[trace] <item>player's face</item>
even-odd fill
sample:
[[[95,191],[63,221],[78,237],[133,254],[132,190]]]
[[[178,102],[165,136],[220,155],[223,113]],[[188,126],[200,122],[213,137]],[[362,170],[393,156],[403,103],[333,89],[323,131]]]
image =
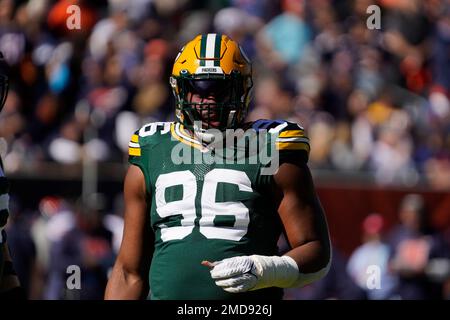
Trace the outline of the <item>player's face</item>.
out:
[[[217,128],[220,124],[220,117],[217,105],[216,104],[216,99],[214,96],[202,97],[201,95],[193,93],[189,93],[188,98],[191,103],[194,103],[194,107],[201,116],[202,122],[203,127],[210,127]],[[209,103],[209,106],[204,105]]]
[[[191,84],[191,89],[187,96],[189,102],[193,104],[194,107],[200,115],[202,120],[202,124],[204,128],[219,128],[222,109],[230,100],[230,86],[227,82],[212,80],[205,80],[203,81],[196,81]]]

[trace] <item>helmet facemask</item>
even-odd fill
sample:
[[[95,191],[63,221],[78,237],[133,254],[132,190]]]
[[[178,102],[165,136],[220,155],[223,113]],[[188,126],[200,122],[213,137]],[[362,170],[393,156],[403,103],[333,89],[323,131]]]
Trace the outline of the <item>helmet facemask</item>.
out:
[[[212,74],[194,75],[190,75],[186,72],[181,72],[181,76],[170,79],[173,87],[175,84],[174,92],[176,99],[176,114],[179,121],[185,127],[191,130],[198,131],[204,131],[210,129],[215,129],[223,131],[229,128],[237,128],[246,116],[247,112],[247,106],[246,102],[249,91],[244,89],[244,81],[251,81],[250,77],[245,80],[237,70],[229,75],[216,75]],[[195,94],[196,100],[192,101]]]
[[[252,80],[252,70],[250,61],[239,44],[223,34],[208,33],[197,36],[183,47],[175,60],[170,81],[176,102],[176,115],[178,122],[188,129],[192,130],[196,133],[204,133],[209,129],[215,129],[215,131],[223,132],[227,129],[234,129],[240,126],[246,116],[251,96]]]

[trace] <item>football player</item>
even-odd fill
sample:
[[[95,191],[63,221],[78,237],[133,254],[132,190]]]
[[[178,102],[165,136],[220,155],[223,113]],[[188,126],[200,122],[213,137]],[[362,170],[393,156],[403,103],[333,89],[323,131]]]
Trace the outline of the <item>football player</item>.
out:
[[[5,299],[21,299],[25,298],[23,290],[20,286],[19,280],[15,271],[14,270],[12,261],[7,243],[6,233],[4,229],[9,215],[9,184],[7,179],[4,174],[3,168],[3,164],[0,157],[0,300]],[[6,101],[9,83],[8,72],[9,68],[1,52],[0,53],[0,111],[1,111]]]
[[[176,100],[176,122],[146,124],[132,136],[129,146],[129,168],[124,182],[125,218],[123,242],[106,289],[105,299],[135,299],[147,297],[150,289],[150,299],[282,299],[284,288],[303,286],[324,276],[329,269],[331,254],[327,223],[314,187],[307,161],[310,147],[303,128],[297,124],[279,120],[261,120],[244,124],[251,96],[252,80],[251,64],[240,46],[226,35],[216,34],[202,34],[186,44],[176,58],[170,80]],[[266,145],[274,150],[269,161],[249,161],[254,154],[250,147],[257,140],[257,146]],[[281,257],[278,253],[277,241],[283,231],[291,249]],[[276,160],[280,166],[271,174],[264,173]],[[234,132],[233,138],[230,144],[226,138]],[[180,161],[180,153],[185,161]]]

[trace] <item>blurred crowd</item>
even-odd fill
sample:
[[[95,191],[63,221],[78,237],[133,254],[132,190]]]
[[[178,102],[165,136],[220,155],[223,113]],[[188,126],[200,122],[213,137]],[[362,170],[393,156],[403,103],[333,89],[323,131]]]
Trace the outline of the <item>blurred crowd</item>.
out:
[[[305,127],[311,140],[310,166],[314,169],[369,174],[381,185],[427,186],[436,190],[450,190],[450,2],[446,0],[313,0],[78,0],[0,0],[0,49],[12,68],[10,94],[0,117],[0,151],[8,174],[36,168],[43,161],[67,165],[78,164],[87,158],[102,162],[125,163],[130,135],[145,122],[174,120],[174,103],[168,80],[174,59],[182,45],[200,33],[223,32],[240,43],[253,63],[254,97],[248,119],[270,118],[297,121]],[[12,200],[8,237],[17,271],[30,298],[63,299],[100,299],[122,237],[121,196],[107,210],[100,195],[93,195],[91,205],[61,198],[44,197],[36,211],[25,210]],[[348,259],[335,247],[331,271],[326,278],[301,290],[287,290],[286,298],[328,299],[414,299],[450,297],[449,264],[450,233],[435,233],[427,226],[423,200],[415,194],[405,198],[399,210],[399,225],[386,231],[383,214],[373,213],[364,220],[362,244]],[[66,290],[67,268],[70,264],[82,267],[81,291]],[[369,29],[367,8],[374,3],[381,8],[380,29]],[[67,20],[74,12],[67,9],[73,3],[80,8],[80,29],[68,29]]]
[[[301,123],[308,131],[312,145],[310,164],[312,168],[348,172],[367,172],[382,185],[396,184],[412,186],[425,182],[434,189],[450,189],[450,108],[449,97],[450,75],[450,5],[448,0],[368,0],[348,1],[326,0],[210,0],[101,0],[97,1],[41,0],[0,0],[0,48],[13,69],[11,90],[4,110],[0,116],[1,153],[4,157],[7,172],[19,171],[24,168],[34,168],[41,160],[75,165],[87,157],[98,161],[123,163],[131,134],[144,123],[152,121],[172,121],[174,105],[168,81],[173,60],[181,46],[199,33],[212,32],[226,33],[241,44],[253,63],[254,79],[254,94],[249,120],[261,118],[283,118]],[[68,29],[67,19],[74,13],[66,8],[75,2],[80,8],[80,29]],[[379,29],[369,28],[367,8],[374,3],[380,7]]]
[[[7,226],[8,242],[12,255],[16,271],[29,299],[72,300],[82,300],[102,299],[105,289],[109,273],[113,265],[121,243],[123,230],[123,205],[122,196],[116,198],[111,207],[107,207],[107,200],[103,194],[93,194],[86,200],[65,198],[54,196],[46,196],[41,199],[37,209],[33,210],[23,207],[17,199],[13,197],[11,203],[11,216]]]
[[[123,226],[123,201],[120,193],[109,206],[103,194],[94,194],[81,205],[80,201],[52,196],[42,198],[36,210],[25,209],[13,198],[11,204],[11,219],[7,227],[8,240],[17,273],[30,299],[102,299],[108,276],[116,257],[121,243]],[[431,227],[430,215],[423,197],[417,194],[407,194],[400,203],[396,223],[388,226],[386,214],[372,213],[364,217],[360,231],[357,224],[351,228],[352,232],[361,234],[361,244],[348,255],[343,253],[338,247],[333,247],[333,258],[329,273],[322,279],[303,288],[286,289],[284,299],[338,299],[373,300],[386,299],[395,300],[450,299],[450,228],[439,229]],[[289,249],[282,236],[279,242],[280,255]],[[73,266],[79,267],[79,278],[74,280]],[[449,212],[450,202],[442,207]],[[69,287],[78,280],[79,287]]]
[[[422,196],[415,194],[408,194],[403,199],[398,209],[398,224],[387,228],[386,217],[379,213],[371,213],[364,218],[361,227],[361,244],[347,257],[337,248],[333,247],[333,259],[329,273],[321,280],[301,289],[288,289],[284,299],[304,299],[387,300],[407,300],[450,299],[450,229],[440,231],[431,227],[428,211]]]

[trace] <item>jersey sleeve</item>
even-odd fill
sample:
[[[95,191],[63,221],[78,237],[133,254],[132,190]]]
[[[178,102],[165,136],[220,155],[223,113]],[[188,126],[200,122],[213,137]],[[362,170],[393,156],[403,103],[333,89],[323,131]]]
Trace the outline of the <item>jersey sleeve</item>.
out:
[[[280,164],[284,162],[307,163],[309,158],[310,146],[309,138],[307,136],[303,127],[296,123],[289,122],[285,122],[282,126],[279,131],[275,131],[273,134],[275,141],[275,149],[279,154]]]
[[[168,124],[162,123],[148,123],[143,126],[132,134],[129,144],[128,153],[128,162],[133,165],[138,166],[144,175],[147,191],[151,193],[151,171],[150,167],[152,155],[152,146],[153,146],[161,141],[158,137],[160,137],[160,133],[168,131],[169,130],[164,131],[164,127],[168,127]]]
[[[144,138],[139,135],[139,130],[137,130],[131,137],[129,144],[129,149],[128,162],[133,165],[139,167],[142,172],[144,176],[147,191],[150,191],[150,183],[149,178],[148,163],[146,163],[148,160],[148,149],[146,151]]]
[[[140,167],[144,172],[150,158],[149,146],[159,143],[161,135],[170,132],[170,128],[171,122],[155,122],[153,123],[148,123],[144,125],[139,129],[135,131],[130,140],[129,144],[128,155],[129,155],[128,160],[129,163]]]
[[[128,162],[131,164],[141,167],[142,163],[142,151],[141,146],[139,142],[139,130],[138,130],[134,132],[134,133],[131,137],[129,144],[128,153]]]
[[[267,120],[264,119],[253,122],[252,127],[258,131],[263,130],[267,130],[267,150],[262,153],[270,155],[262,163],[262,169],[260,174],[258,175],[256,184],[261,191],[270,194],[273,192],[274,175],[279,167],[284,163],[290,163],[299,165],[308,163],[310,147],[309,140],[303,127],[299,124],[282,120]]]

